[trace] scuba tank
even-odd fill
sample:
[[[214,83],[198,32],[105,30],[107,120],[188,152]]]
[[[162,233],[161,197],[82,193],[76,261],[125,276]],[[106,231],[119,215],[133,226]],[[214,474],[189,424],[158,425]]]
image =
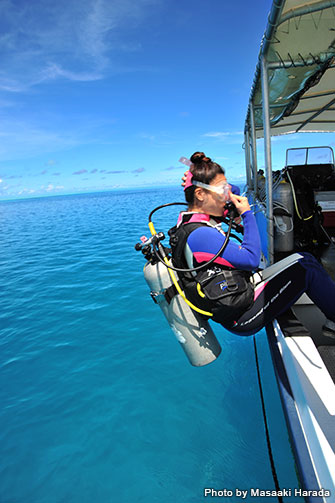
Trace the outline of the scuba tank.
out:
[[[291,252],[294,247],[294,234],[293,217],[294,211],[292,190],[290,184],[283,180],[279,184],[275,190],[273,195],[274,203],[278,203],[277,207],[275,207],[273,211],[275,222],[274,250],[277,252]]]
[[[157,233],[151,219],[153,213],[162,208],[175,205],[183,205],[187,203],[169,203],[156,208],[149,214],[149,226],[152,236],[148,239],[143,236],[140,243],[135,244],[135,249],[142,252],[147,261],[144,270],[144,276],[151,292],[151,296],[155,303],[159,305],[172,330],[190,362],[194,366],[204,366],[215,360],[221,352],[221,347],[207,320],[214,314],[202,310],[189,301],[182,290],[177,273],[178,269],[173,267],[168,256],[169,252],[160,242],[166,238],[162,232]],[[201,269],[211,263],[221,254],[228,243],[231,229],[233,224],[233,214],[232,212],[225,242],[217,253],[211,260],[194,270]]]
[[[204,317],[192,309],[174,289],[172,281],[166,266],[152,259],[148,260],[144,268],[144,277],[151,291],[151,295],[155,303],[157,303],[161,309],[170,326],[191,364],[195,366],[202,366],[210,363],[218,357],[221,351],[221,347],[208,322]]]

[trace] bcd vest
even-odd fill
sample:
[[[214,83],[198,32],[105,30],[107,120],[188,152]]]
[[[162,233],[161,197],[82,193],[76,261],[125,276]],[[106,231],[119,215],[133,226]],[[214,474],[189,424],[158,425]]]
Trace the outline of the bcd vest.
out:
[[[213,262],[201,270],[194,272],[178,272],[179,278],[187,298],[195,305],[201,309],[213,313],[212,320],[217,322],[228,328],[251,306],[253,302],[254,292],[253,287],[249,280],[250,273],[223,266],[223,265]],[[190,268],[185,257],[185,248],[188,237],[194,230],[202,226],[213,226],[205,222],[188,222],[184,220],[191,218],[191,214],[185,214],[183,223],[170,229],[169,232],[173,263],[175,267],[185,269]],[[200,265],[193,255],[193,268]]]

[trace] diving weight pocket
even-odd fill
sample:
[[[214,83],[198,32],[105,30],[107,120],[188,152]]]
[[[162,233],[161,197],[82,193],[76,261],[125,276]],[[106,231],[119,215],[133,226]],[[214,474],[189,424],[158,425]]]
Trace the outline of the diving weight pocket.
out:
[[[202,274],[200,279],[199,274],[197,280],[199,283],[203,292],[208,299],[214,301],[237,293],[241,294],[247,290],[249,283],[241,272],[235,271],[222,270],[212,275],[207,276],[210,270]]]
[[[211,302],[211,309],[213,313],[213,320],[218,322],[227,327],[247,310],[251,305],[253,301],[253,286],[248,279],[248,274],[242,271],[230,270],[221,270],[217,267],[203,271],[198,274],[196,279],[200,286],[202,292],[205,296],[207,300]]]

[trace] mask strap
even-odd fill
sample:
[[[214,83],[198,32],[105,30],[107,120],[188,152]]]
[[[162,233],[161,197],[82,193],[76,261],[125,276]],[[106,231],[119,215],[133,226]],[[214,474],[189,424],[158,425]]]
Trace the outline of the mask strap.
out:
[[[186,177],[184,189],[185,190],[189,187],[193,185],[192,181],[193,175],[190,170],[189,172],[188,170]]]

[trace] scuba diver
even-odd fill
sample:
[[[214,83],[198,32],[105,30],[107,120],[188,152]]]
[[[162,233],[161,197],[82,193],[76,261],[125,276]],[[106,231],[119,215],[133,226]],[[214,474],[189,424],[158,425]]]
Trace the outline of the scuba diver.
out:
[[[261,252],[259,236],[255,218],[251,211],[247,198],[233,193],[227,182],[223,168],[201,152],[195,152],[191,157],[190,169],[187,173],[184,188],[185,198],[188,204],[188,211],[181,212],[176,226],[169,231],[173,263],[177,270],[186,296],[193,304],[212,314],[212,319],[233,333],[244,336],[251,335],[257,332],[294,304],[299,297],[305,292],[324,314],[327,320],[323,328],[324,335],[335,337],[335,284],[314,256],[304,252],[295,255],[296,259],[287,264],[284,259],[282,268],[266,280],[256,282],[253,273],[259,266]],[[244,232],[242,244],[228,241],[224,250],[212,263],[205,265],[209,260],[214,258],[226,240],[226,236],[221,227],[222,218],[227,214],[227,201],[243,220]]]

